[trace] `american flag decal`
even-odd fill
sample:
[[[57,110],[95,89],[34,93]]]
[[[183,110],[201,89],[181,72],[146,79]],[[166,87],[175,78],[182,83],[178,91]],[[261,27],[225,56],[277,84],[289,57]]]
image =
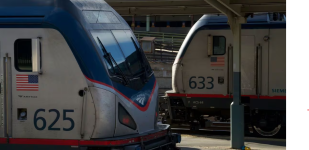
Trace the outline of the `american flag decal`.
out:
[[[16,74],[16,90],[19,91],[39,91],[38,79],[38,75],[22,75],[18,74],[17,76]]]
[[[210,58],[211,64],[211,66],[218,67],[224,67],[225,65],[225,58],[223,57],[212,57]]]

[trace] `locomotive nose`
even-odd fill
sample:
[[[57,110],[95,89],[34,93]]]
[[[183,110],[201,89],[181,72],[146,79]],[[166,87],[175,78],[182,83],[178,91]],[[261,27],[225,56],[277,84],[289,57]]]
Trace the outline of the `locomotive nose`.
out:
[[[93,138],[104,138],[113,137],[114,135],[114,131],[116,127],[116,102],[115,104],[116,99],[115,94],[107,90],[95,87],[90,87],[89,89],[92,96],[92,98],[95,108],[95,124],[94,131],[92,137]]]

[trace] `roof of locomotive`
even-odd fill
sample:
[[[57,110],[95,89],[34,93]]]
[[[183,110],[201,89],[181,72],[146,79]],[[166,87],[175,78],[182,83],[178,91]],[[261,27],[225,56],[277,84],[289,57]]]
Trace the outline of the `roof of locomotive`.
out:
[[[247,17],[247,23],[243,24],[243,28],[247,28],[249,24],[250,28],[261,28],[261,25],[267,25],[282,24],[280,25],[286,24],[285,17],[282,18],[282,20],[274,21],[273,20],[269,14],[265,13],[261,13],[259,14],[255,14],[252,16]],[[201,19],[197,22],[201,22],[202,20],[204,26],[211,25],[225,25],[229,26],[228,24],[228,20],[227,16],[223,15],[203,15]],[[271,26],[263,26],[263,28],[268,28]],[[221,27],[225,28],[227,27],[223,26]],[[273,28],[272,26],[271,28]],[[274,28],[276,28],[275,26]]]
[[[270,18],[269,15],[264,13],[265,14],[256,14],[252,16],[249,16],[247,19],[247,23],[268,23],[270,22]],[[208,22],[211,23],[227,23],[228,19],[227,16],[223,15],[216,16],[214,15],[210,15],[208,19]]]
[[[201,30],[230,30],[230,26],[229,26],[227,17],[225,16],[209,15],[203,15],[194,25],[190,30],[185,39],[181,47],[180,48],[178,53],[174,62],[174,64],[177,64],[182,58],[184,56],[188,46],[191,41],[196,33]],[[247,19],[247,23],[241,25],[242,29],[284,29],[286,28],[286,24],[285,20],[281,21],[270,21],[270,18],[268,14],[257,14],[252,17],[253,18],[249,17]]]
[[[48,20],[54,17],[58,17],[60,15],[65,15],[58,10],[63,10],[71,15],[80,23],[87,29],[127,29],[129,28],[127,24],[119,14],[110,6],[103,0],[0,0],[0,22],[9,22],[13,20],[8,18],[22,19],[22,23],[31,22],[48,22]],[[104,22],[93,22],[90,20],[96,19],[97,21],[99,17],[98,13],[108,13],[107,18],[103,18]],[[21,20],[17,21],[20,22]]]

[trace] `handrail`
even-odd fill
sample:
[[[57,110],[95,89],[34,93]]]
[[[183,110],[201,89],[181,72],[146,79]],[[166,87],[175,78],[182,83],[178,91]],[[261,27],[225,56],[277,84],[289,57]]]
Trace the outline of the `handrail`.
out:
[[[157,32],[136,31],[134,31],[134,32],[134,33],[138,40],[140,40],[144,37],[154,37],[156,38],[154,42],[155,46],[155,52],[151,54],[146,54],[148,61],[153,62],[158,62],[156,61],[165,62],[170,62],[170,63],[174,62],[174,60],[186,36],[186,34],[169,33]]]
[[[156,41],[160,41],[165,42],[170,41],[168,42],[173,43],[177,44],[176,43],[181,45],[181,44],[185,38],[186,36],[186,34],[169,33],[157,32],[150,32],[138,31],[134,31],[134,33],[138,40],[139,40],[146,36],[149,37],[156,37]]]

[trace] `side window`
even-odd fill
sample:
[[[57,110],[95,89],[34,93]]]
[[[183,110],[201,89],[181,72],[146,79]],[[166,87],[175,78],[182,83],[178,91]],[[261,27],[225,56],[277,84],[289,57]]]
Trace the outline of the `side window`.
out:
[[[14,44],[14,54],[15,66],[16,70],[23,72],[32,72],[32,40],[30,39],[17,39]]]
[[[97,43],[101,49],[101,57],[104,57],[104,53],[102,48],[100,45],[98,40],[97,39],[98,36],[99,38],[107,52],[111,54],[117,64],[117,65],[112,62],[105,58],[104,59],[108,67],[109,72],[113,74],[116,74],[121,75],[120,70],[118,70],[117,66],[118,65],[122,72],[126,75],[130,75],[130,72],[127,67],[125,60],[125,58],[114,37],[110,31],[96,31],[93,33],[92,34]]]
[[[137,50],[131,38],[133,36],[129,31],[119,30],[114,30],[112,31],[125,56],[131,71],[133,75],[135,75],[140,73],[144,70],[142,70],[141,57],[140,53]]]
[[[224,55],[226,52],[226,41],[225,37],[221,36],[214,36],[213,39],[213,55]]]

